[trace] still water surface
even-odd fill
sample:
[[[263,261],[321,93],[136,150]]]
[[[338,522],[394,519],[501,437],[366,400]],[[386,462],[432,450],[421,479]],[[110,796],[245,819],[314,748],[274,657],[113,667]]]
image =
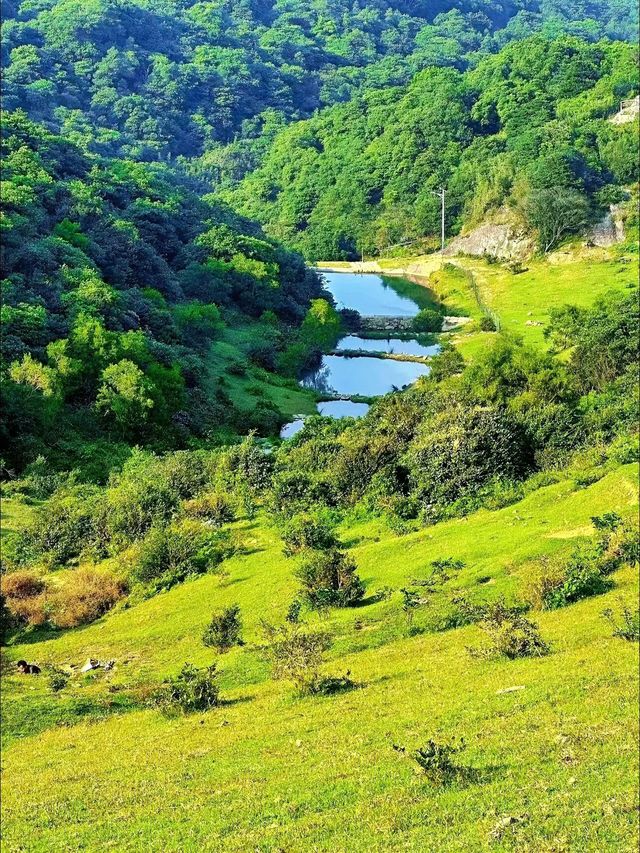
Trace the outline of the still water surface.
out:
[[[414,317],[418,312],[420,307],[414,300],[397,292],[388,278],[373,274],[363,274],[326,272],[322,274],[326,288],[332,295],[339,309],[344,308],[354,309],[364,316]]]
[[[370,356],[352,357],[336,354],[323,356],[320,367],[302,377],[301,384],[322,394],[330,395],[375,397],[409,386],[421,376],[429,375],[430,369],[425,363],[375,358]],[[364,316],[413,317],[419,312],[418,302],[394,290],[393,281],[374,274],[323,273],[326,288],[333,296],[338,308],[354,309]],[[440,349],[439,345],[424,346],[414,339],[389,338],[377,340],[348,335],[338,342],[337,349],[367,352],[381,352],[425,357],[435,355]],[[331,400],[317,404],[319,414],[335,418],[363,416],[369,408],[368,404],[345,400]],[[305,420],[300,417],[282,427],[281,438],[290,438],[302,429]]]
[[[340,340],[336,347],[337,351],[343,350],[369,352],[377,352],[427,357],[435,355],[440,351],[440,344],[429,345],[420,344],[416,339],[404,340],[398,338],[376,339],[364,338],[354,335],[348,335]]]
[[[349,396],[378,396],[406,387],[414,382],[421,376],[429,375],[430,369],[428,365],[419,362],[401,361],[371,357],[354,357],[335,355],[325,355],[319,368],[303,377],[301,381],[302,385],[323,394],[331,394]]]

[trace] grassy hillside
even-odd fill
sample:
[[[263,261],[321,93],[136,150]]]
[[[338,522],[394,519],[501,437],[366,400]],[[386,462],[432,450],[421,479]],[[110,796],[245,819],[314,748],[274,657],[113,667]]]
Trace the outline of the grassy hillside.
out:
[[[264,522],[238,522],[255,536],[248,553],[228,561],[226,579],[206,576],[52,640],[11,648],[11,654],[42,662],[81,663],[87,655],[118,661],[112,673],[73,678],[68,695],[51,696],[43,681],[6,677],[5,737],[18,737],[5,751],[5,842],[8,850],[26,849],[149,849],[310,850],[633,850],[633,764],[637,646],[613,637],[601,611],[636,599],[637,579],[629,568],[616,574],[614,591],[553,613],[535,614],[553,652],[543,659],[499,662],[473,659],[465,649],[481,640],[477,626],[409,637],[397,590],[425,572],[431,559],[454,556],[466,564],[450,587],[510,597],[521,590],[531,559],[571,546],[591,532],[590,516],[609,510],[632,515],[637,504],[636,466],[624,466],[584,489],[570,479],[539,489],[517,504],[398,537],[371,522],[346,529],[369,593],[385,585],[395,590],[388,600],[312,619],[329,626],[337,640],[326,668],[332,672],[350,671],[359,688],[335,697],[295,699],[284,685],[271,682],[257,649],[260,619],[281,620],[296,586],[279,540]],[[242,606],[247,646],[221,657],[223,706],[214,712],[170,720],[121,699],[132,687],[177,671],[185,660],[204,665],[214,657],[199,641],[213,607],[236,601]],[[475,770],[468,780],[441,790],[415,775],[413,763],[392,748],[395,743],[413,750],[431,737],[447,740],[454,736],[467,740],[463,762]],[[574,815],[571,840],[565,837],[567,810]],[[72,724],[82,705],[89,719]],[[46,730],[25,737],[36,726]]]
[[[133,594],[95,622],[66,631],[37,626],[17,634],[3,654],[3,840],[7,851],[91,850],[484,851],[571,853],[636,850],[637,839],[636,786],[638,645],[619,637],[602,613],[611,609],[620,625],[623,609],[637,607],[638,570],[628,563],[608,577],[609,590],[556,610],[532,609],[528,614],[551,649],[545,657],[514,659],[475,656],[468,651],[487,645],[481,625],[456,623],[456,602],[523,602],[541,565],[562,561],[597,535],[593,519],[613,512],[632,524],[638,513],[638,466],[621,443],[617,451],[597,443],[572,456],[569,465],[546,468],[522,481],[510,501],[498,492],[481,510],[427,526],[365,511],[363,502],[339,510],[337,533],[367,587],[363,600],[353,607],[302,611],[308,629],[328,631],[333,641],[321,669],[324,675],[349,675],[355,687],[332,695],[298,697],[288,683],[273,680],[264,652],[264,621],[281,625],[299,586],[272,513],[263,507],[251,518],[241,512],[228,526],[242,548],[222,564],[223,572],[200,575],[147,598]],[[540,328],[551,308],[571,302],[588,307],[603,291],[626,290],[636,264],[613,252],[597,263],[589,256],[530,262],[528,271],[515,275],[503,266],[465,259],[430,273],[437,296],[476,321],[453,339],[471,362],[497,337],[477,329],[482,315],[469,282],[474,274],[483,300],[498,315],[504,330],[521,334],[537,348],[547,347]],[[302,411],[314,401],[283,379],[281,386],[245,358],[248,330],[228,329],[212,346],[207,364],[213,382],[225,375],[225,392],[243,409],[251,398],[271,399],[283,411]],[[166,717],[147,700],[162,681],[177,674],[185,662],[204,667],[217,662],[222,703],[214,710]],[[449,785],[431,784],[411,755],[431,739],[444,746],[463,738],[466,746],[455,758],[459,771]],[[244,644],[220,655],[201,642],[213,610],[239,604]],[[3,500],[3,532],[9,539],[37,513],[38,500],[14,497]],[[83,556],[45,574],[52,590],[87,560]],[[135,543],[99,564],[117,575],[140,545]],[[440,586],[426,588],[436,560],[449,560],[454,567]],[[403,589],[433,589],[409,619]],[[9,664],[23,657],[45,669],[38,678],[17,675]],[[112,670],[81,674],[78,669],[88,657],[116,661]],[[67,685],[54,692],[48,671],[76,665]],[[346,432],[333,438],[347,450]],[[383,435],[384,406],[376,430]],[[386,417],[395,419],[392,399]],[[228,369],[241,362],[246,372]]]

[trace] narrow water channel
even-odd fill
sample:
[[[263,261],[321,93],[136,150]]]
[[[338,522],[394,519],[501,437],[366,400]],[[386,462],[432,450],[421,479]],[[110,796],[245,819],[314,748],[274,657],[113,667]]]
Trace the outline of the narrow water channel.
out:
[[[377,339],[348,334],[339,341],[333,354],[324,355],[320,366],[302,377],[301,385],[329,397],[374,397],[405,388],[430,372],[430,367],[424,362],[372,356],[371,353],[423,358],[435,355],[440,349],[439,345],[425,345],[415,338],[392,337]],[[403,279],[393,279],[374,274],[334,273],[323,273],[326,289],[332,294],[338,308],[354,309],[365,317],[413,317],[425,306],[432,303],[429,291],[414,283]],[[318,414],[335,418],[363,416],[369,408],[367,404],[347,399],[337,399],[318,403]],[[290,438],[302,428],[304,421],[300,416],[284,426],[281,432],[281,438]]]

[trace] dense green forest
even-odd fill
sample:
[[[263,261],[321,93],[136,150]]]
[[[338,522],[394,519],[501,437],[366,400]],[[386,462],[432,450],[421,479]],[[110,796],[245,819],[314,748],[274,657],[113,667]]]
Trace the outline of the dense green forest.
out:
[[[208,152],[196,170],[208,178],[233,180],[253,166],[277,130],[288,121],[310,116],[317,108],[346,101],[359,92],[407,83],[414,74],[427,66],[467,67],[512,40],[540,29],[551,38],[566,31],[593,41],[602,37],[633,40],[637,25],[637,6],[631,0],[576,2],[569,0],[512,0],[508,2],[461,0],[455,3],[379,0],[365,3],[358,0],[218,0],[196,3],[185,0],[30,0],[23,2],[3,1],[2,55],[5,109],[24,108],[30,116],[89,150],[144,160],[193,158]]]
[[[52,463],[64,468],[78,464],[103,474],[115,460],[108,443],[132,444],[140,442],[167,449],[212,437],[221,429],[277,429],[278,414],[258,406],[253,412],[235,410],[221,384],[212,394],[207,378],[208,349],[226,326],[253,325],[252,339],[245,354],[267,369],[276,370],[278,354],[298,343],[297,332],[309,310],[311,299],[320,293],[320,280],[296,256],[263,236],[258,227],[219,204],[195,195],[171,169],[89,154],[70,141],[29,120],[22,110],[3,116],[3,338],[4,458],[9,468],[21,467],[44,450]],[[306,340],[313,337],[307,320]]]
[[[569,230],[578,231],[625,195],[622,187],[638,179],[637,136],[634,124],[614,126],[605,119],[619,107],[620,100],[638,91],[637,50],[633,45],[608,42],[589,43],[571,36],[550,41],[538,35],[510,45],[466,72],[451,68],[432,68],[418,73],[408,86],[370,92],[282,130],[275,138],[261,166],[246,178],[239,188],[224,195],[243,211],[264,223],[267,230],[314,259],[359,258],[361,254],[380,254],[391,245],[439,234],[440,202],[434,191],[443,185],[447,188],[447,228],[450,235],[479,222],[502,205],[509,205],[530,230],[565,203],[575,214]]]

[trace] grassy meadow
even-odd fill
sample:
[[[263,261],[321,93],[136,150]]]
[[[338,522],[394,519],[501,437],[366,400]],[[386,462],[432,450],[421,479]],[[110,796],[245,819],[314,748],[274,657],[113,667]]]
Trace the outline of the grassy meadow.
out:
[[[10,648],[11,656],[55,664],[82,663],[87,655],[117,660],[112,672],[75,677],[64,694],[52,696],[43,679],[5,678],[5,849],[238,850],[633,850],[637,645],[615,638],[601,611],[637,599],[637,579],[630,569],[617,573],[613,591],[558,611],[534,615],[553,651],[546,658],[514,661],[475,660],[466,649],[482,641],[478,627],[420,633],[428,612],[419,612],[410,632],[401,609],[399,589],[424,573],[431,560],[452,556],[466,565],[446,586],[472,594],[513,596],[522,591],[532,559],[570,547],[591,532],[590,516],[609,510],[632,516],[637,505],[636,466],[628,465],[611,471],[586,488],[568,479],[537,489],[517,504],[492,512],[486,510],[400,537],[372,522],[348,526],[349,544],[371,595],[383,585],[394,590],[387,600],[311,618],[331,630],[336,640],[325,669],[335,674],[349,670],[358,688],[334,697],[296,699],[287,685],[272,681],[260,652],[260,619],[281,620],[295,588],[291,560],[282,556],[281,541],[264,520],[237,522],[255,536],[249,551],[226,562],[226,577],[204,576],[57,638]],[[213,608],[233,601],[241,604],[246,645],[219,657],[224,704],[213,712],[172,719],[140,706],[135,688],[177,671],[185,660],[204,666],[217,656],[199,640]],[[473,770],[469,779],[440,790],[415,774],[416,766],[392,745],[413,749],[430,739],[465,738],[464,764]],[[572,838],[564,836],[567,811],[574,815]]]
[[[223,572],[191,579],[145,600],[126,600],[93,624],[64,631],[32,628],[7,648],[3,665],[23,657],[42,666],[81,666],[88,657],[116,661],[112,670],[73,675],[64,690],[53,692],[45,675],[35,679],[5,671],[2,700],[4,850],[233,851],[511,851],[515,853],[630,853],[637,848],[637,817],[638,645],[617,637],[602,612],[636,606],[638,571],[628,567],[613,573],[611,590],[557,610],[530,612],[551,652],[541,658],[485,659],[469,652],[485,642],[479,625],[442,628],[450,598],[463,594],[472,602],[523,599],[539,559],[563,555],[595,535],[592,518],[612,511],[631,521],[638,513],[638,468],[594,449],[577,458],[572,468],[544,473],[526,482],[519,501],[417,529],[392,530],[384,520],[347,513],[337,531],[367,587],[359,606],[303,613],[309,626],[328,631],[334,640],[321,671],[336,676],[348,673],[356,687],[334,695],[297,697],[288,683],[272,680],[263,649],[263,621],[281,623],[297,590],[296,559],[284,557],[281,537],[264,511],[231,523],[244,542],[240,552],[223,563]],[[552,305],[592,302],[607,287],[625,288],[631,268],[617,257],[597,266],[581,258],[571,265],[534,262],[518,277],[495,264],[461,261],[477,277],[484,297],[508,328],[542,346],[540,327],[525,325],[530,316],[543,323]],[[212,711],[167,717],[145,701],[162,679],[177,674],[184,663],[218,664],[222,704]],[[433,785],[421,773],[411,754],[430,740],[446,744],[463,738],[465,747],[456,757],[461,772],[449,786]],[[220,655],[201,640],[213,610],[236,603],[241,607],[243,645]],[[460,567],[409,621],[401,590],[428,577],[433,560],[457,559]],[[438,296],[478,319],[466,274],[445,270],[433,284]],[[291,414],[313,410],[313,398],[283,381],[282,387],[262,385],[262,393]],[[211,376],[240,356],[238,331],[213,345]],[[15,498],[2,502],[5,534],[22,526],[33,508]],[[470,330],[452,337],[468,359],[481,349],[493,333]],[[238,400],[254,393],[260,375],[228,376],[228,392]]]

